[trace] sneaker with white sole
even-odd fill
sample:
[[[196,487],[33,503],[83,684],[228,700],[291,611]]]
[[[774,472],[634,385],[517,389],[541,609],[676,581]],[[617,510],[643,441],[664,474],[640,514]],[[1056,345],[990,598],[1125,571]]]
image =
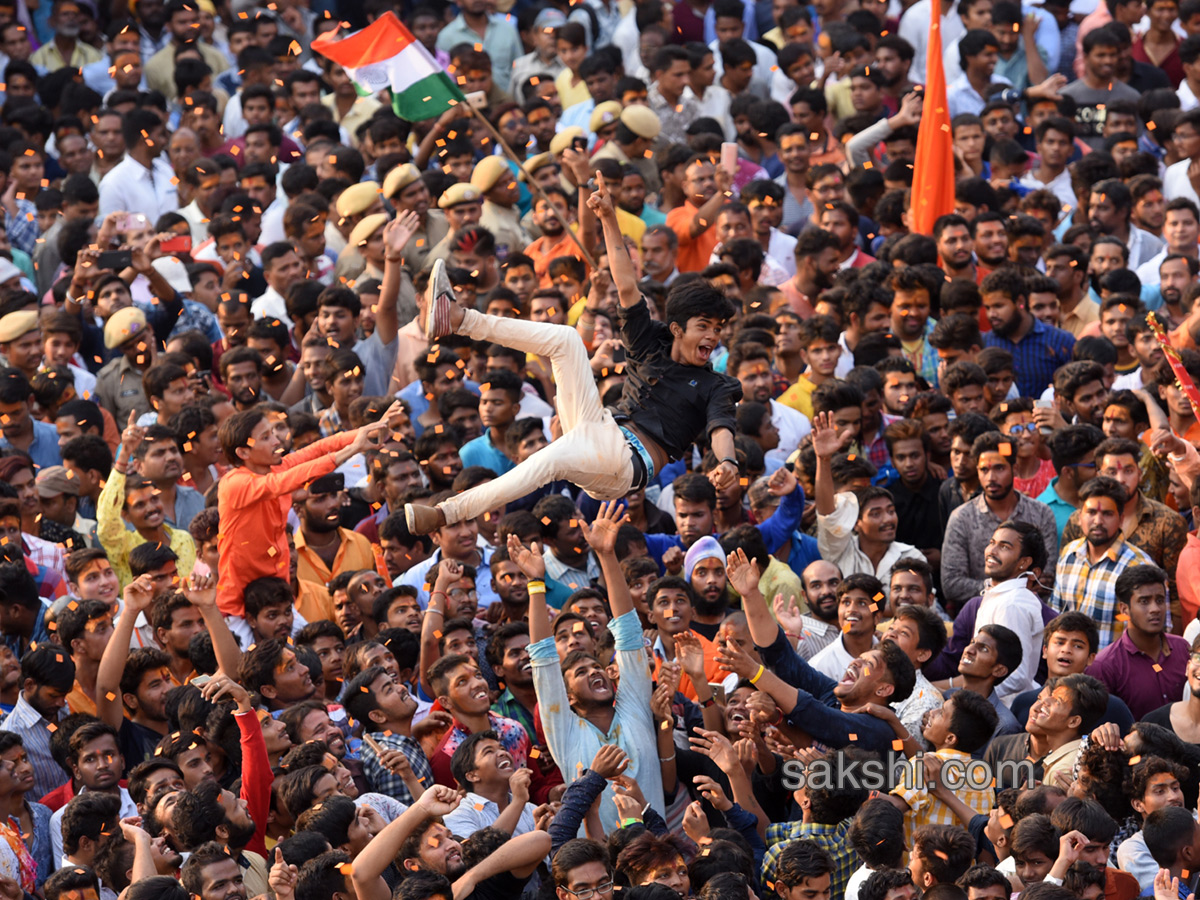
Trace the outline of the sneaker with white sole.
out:
[[[424,331],[426,339],[432,342],[453,333],[451,321],[451,304],[456,302],[452,285],[447,274],[444,260],[439,259],[434,262],[427,290],[427,305]]]

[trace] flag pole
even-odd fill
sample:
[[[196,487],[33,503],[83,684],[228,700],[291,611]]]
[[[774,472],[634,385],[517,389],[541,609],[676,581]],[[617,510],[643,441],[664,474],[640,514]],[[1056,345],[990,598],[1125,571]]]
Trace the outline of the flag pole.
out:
[[[485,127],[490,133],[504,152],[519,168],[523,170],[522,162],[500,133],[485,116],[469,102],[463,104]],[[594,270],[599,268],[592,256],[583,245],[577,233],[570,228],[569,223],[564,222],[564,230],[574,243],[582,255],[583,260]],[[527,176],[526,183],[537,198],[543,200],[549,206],[553,205],[548,196],[543,190],[534,177]]]

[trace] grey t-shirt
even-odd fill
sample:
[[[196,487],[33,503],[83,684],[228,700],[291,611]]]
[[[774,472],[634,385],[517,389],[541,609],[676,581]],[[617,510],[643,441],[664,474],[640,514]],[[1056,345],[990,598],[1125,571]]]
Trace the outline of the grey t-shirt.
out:
[[[1069,84],[1060,90],[1061,94],[1072,98],[1077,105],[1075,119],[1078,136],[1094,149],[1103,149],[1103,139],[1102,134],[1105,118],[1105,109],[1114,102],[1126,100],[1136,102],[1140,99],[1140,93],[1123,82],[1114,80],[1104,88],[1098,89],[1089,87],[1082,78]]]

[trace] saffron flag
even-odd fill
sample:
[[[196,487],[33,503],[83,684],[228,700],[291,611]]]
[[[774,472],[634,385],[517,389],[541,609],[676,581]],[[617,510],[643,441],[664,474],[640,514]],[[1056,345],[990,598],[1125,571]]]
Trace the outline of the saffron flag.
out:
[[[465,102],[465,97],[449,75],[441,69],[428,51],[399,20],[390,10],[366,28],[339,39],[330,31],[312,40],[312,49],[341,65],[361,96],[371,96],[386,88],[391,90],[393,111],[405,121],[419,121],[436,117],[459,103]]]
[[[937,217],[953,212],[955,175],[952,137],[946,92],[941,29],[940,3],[934,1],[931,5],[931,18],[927,51],[926,77],[921,124],[917,142],[911,198],[911,226],[914,233],[930,235]]]

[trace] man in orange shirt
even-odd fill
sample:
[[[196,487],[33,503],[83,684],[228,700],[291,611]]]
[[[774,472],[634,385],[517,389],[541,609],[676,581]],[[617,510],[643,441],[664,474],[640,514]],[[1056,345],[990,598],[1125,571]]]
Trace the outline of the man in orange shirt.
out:
[[[553,259],[563,256],[580,257],[579,248],[566,232],[570,224],[569,199],[565,191],[559,186],[553,185],[543,190],[548,199],[536,198],[533,209],[533,221],[541,230],[542,236],[525,247],[525,254],[533,260],[540,288],[554,287],[548,272],[549,264]]]
[[[677,265],[679,272],[698,272],[707,266],[718,239],[715,226],[719,210],[730,196],[732,181],[726,170],[714,166],[707,156],[697,155],[686,163],[683,185],[687,198],[683,206],[671,210],[667,217],[667,224],[679,238]]]
[[[331,436],[285,456],[272,424],[260,407],[235,413],[223,422],[218,432],[223,451],[232,468],[218,483],[218,504],[221,526],[218,542],[219,557],[218,606],[224,615],[244,616],[243,590],[250,581],[266,575],[289,579],[290,556],[285,526],[293,492],[371,448],[392,417],[403,410],[398,402],[377,422]]]

